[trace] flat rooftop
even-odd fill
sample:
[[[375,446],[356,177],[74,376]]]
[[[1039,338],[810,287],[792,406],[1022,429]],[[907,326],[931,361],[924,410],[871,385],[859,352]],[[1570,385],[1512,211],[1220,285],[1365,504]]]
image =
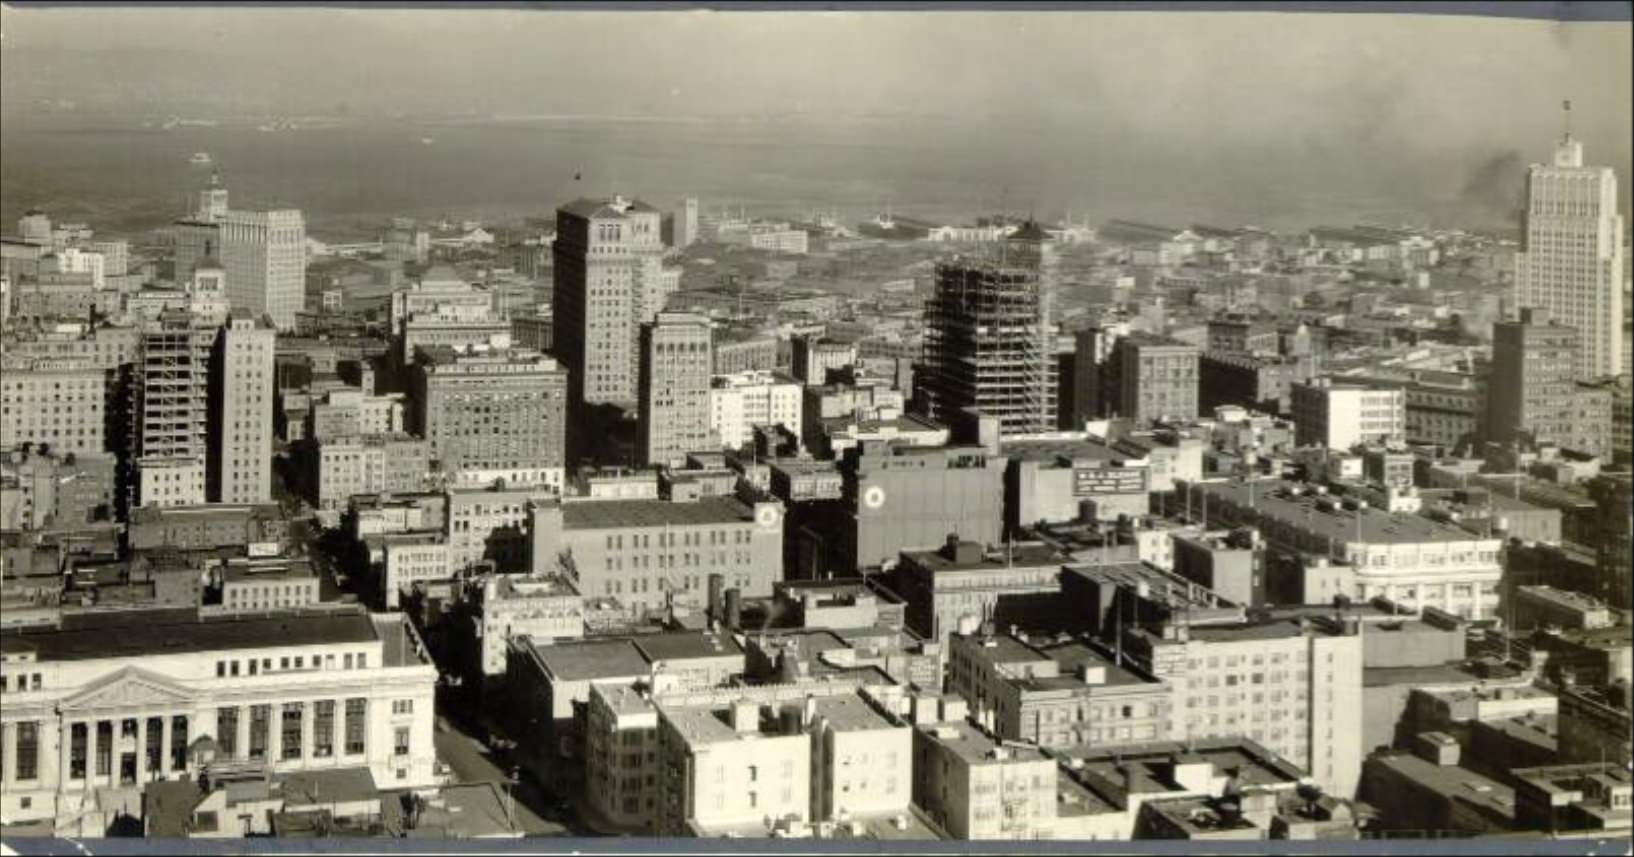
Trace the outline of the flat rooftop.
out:
[[[902,555],[934,573],[1001,570],[1009,568],[1034,568],[1050,566],[1062,566],[1072,561],[1070,557],[1046,545],[1017,545],[1007,551],[983,551],[981,558],[971,562],[959,562],[947,556],[940,550],[906,551]]]
[[[1038,460],[1055,460],[1063,458],[1075,461],[1088,460],[1107,462],[1120,462],[1132,457],[1098,441],[1085,439],[1039,439],[1005,441],[1001,442],[1001,452],[1013,459],[1033,461]]]
[[[949,750],[971,765],[987,765],[1004,764],[1008,761],[1041,761],[1050,758],[1036,747],[1011,745],[1003,746],[968,721],[958,721],[932,724],[917,727],[920,733],[941,746]],[[998,750],[1004,750],[1005,759],[999,758]]]
[[[575,681],[642,676],[650,672],[649,662],[629,639],[597,640],[532,646],[535,655],[555,679],[562,681]]]
[[[1377,764],[1393,770],[1399,775],[1448,798],[1458,798],[1504,817],[1514,818],[1515,812],[1515,789],[1459,765],[1437,765],[1418,756],[1403,752],[1375,757],[1369,760],[1369,764]]]
[[[1285,489],[1295,488],[1297,484],[1278,480],[1261,480],[1252,484],[1237,482],[1211,482],[1195,483],[1195,494],[1220,498],[1243,507],[1252,504],[1259,515],[1333,540],[1338,543],[1401,544],[1440,542],[1475,542],[1481,539],[1458,527],[1415,514],[1394,514],[1371,507],[1352,510],[1338,505],[1339,498],[1286,494]],[[1320,509],[1317,502],[1324,499],[1335,504],[1332,510]],[[1194,495],[1193,503],[1199,502],[1201,498]]]
[[[1120,764],[1130,776],[1129,794],[1148,794],[1178,791],[1182,789],[1172,778],[1172,763],[1177,757],[1185,762],[1206,762],[1212,765],[1216,776],[1225,776],[1235,772],[1242,787],[1291,786],[1305,776],[1297,767],[1260,745],[1246,738],[1214,738],[1197,740],[1189,744],[1178,742],[1154,742],[1114,745],[1076,746],[1056,751],[1057,755],[1069,761],[1068,769],[1091,775],[1084,780],[1092,787],[1109,783],[1121,790],[1124,773],[1119,770]],[[1115,797],[1102,793],[1103,798]]]
[[[836,731],[863,731],[899,728],[857,694],[820,697],[815,699],[816,715]]]
[[[369,615],[365,611],[328,609],[225,617],[201,617],[196,609],[174,610],[137,610],[66,617],[62,628],[23,628],[0,631],[0,645],[9,651],[34,650],[39,661],[93,660],[279,647],[373,642],[382,639]]]
[[[652,499],[618,500],[585,500],[561,505],[565,529],[602,529],[677,526],[695,526],[754,521],[752,508],[736,498],[723,496],[710,496],[682,502]]]
[[[728,657],[743,657],[743,649],[729,633],[712,634],[705,632],[671,632],[639,636],[631,641],[640,654],[649,662]]]

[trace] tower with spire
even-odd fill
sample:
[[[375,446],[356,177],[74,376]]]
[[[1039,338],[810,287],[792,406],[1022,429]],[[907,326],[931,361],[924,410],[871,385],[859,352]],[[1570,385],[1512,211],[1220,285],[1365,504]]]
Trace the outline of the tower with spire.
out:
[[[1516,307],[1543,309],[1558,323],[1577,329],[1581,339],[1574,374],[1579,381],[1617,375],[1622,371],[1623,299],[1623,220],[1617,208],[1617,177],[1610,167],[1585,166],[1583,144],[1571,134],[1569,100],[1564,105],[1564,133],[1555,145],[1552,164],[1532,164],[1528,173],[1523,250],[1515,256]]]
[[[208,185],[197,191],[191,215],[192,219],[207,223],[215,223],[220,221],[228,211],[228,189],[222,184],[219,170],[213,170]]]

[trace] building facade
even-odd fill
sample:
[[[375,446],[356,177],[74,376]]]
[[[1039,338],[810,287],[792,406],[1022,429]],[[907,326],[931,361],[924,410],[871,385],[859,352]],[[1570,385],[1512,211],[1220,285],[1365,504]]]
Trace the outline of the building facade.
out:
[[[1568,134],[1555,146],[1553,164],[1533,164],[1528,171],[1524,250],[1516,255],[1516,305],[1546,309],[1554,320],[1579,330],[1580,344],[1573,374],[1579,379],[1615,376],[1624,370],[1622,359],[1624,255],[1624,225],[1618,209],[1617,177],[1610,167],[1585,167],[1582,143]]]
[[[931,419],[947,424],[972,407],[1000,419],[1003,433],[1029,434],[1053,430],[1056,423],[1057,369],[1054,353],[1053,303],[1054,249],[1045,233],[1032,224],[1000,243],[992,258],[955,260],[937,266],[935,293],[927,305],[923,361],[915,371],[915,386]]]
[[[260,503],[271,499],[272,477],[274,351],[275,331],[246,316],[235,316],[221,329],[213,348],[209,385],[210,415],[208,430],[207,497],[212,502],[239,504]]]
[[[711,325],[706,317],[685,313],[659,313],[654,321],[641,323],[639,342],[640,355],[638,377],[640,458],[644,464],[676,467],[684,463],[688,453],[720,448],[720,440],[711,427]]]
[[[347,611],[206,619],[140,612],[105,617],[83,627],[5,632],[0,678],[9,684],[3,722],[8,776],[1,809],[7,823],[69,819],[91,807],[90,798],[98,789],[137,789],[153,781],[192,777],[214,765],[247,765],[277,773],[368,766],[376,781],[409,788],[434,785],[433,693],[437,675],[417,637],[402,618]]]
[[[515,350],[483,354],[459,354],[447,348],[420,348],[414,366],[412,399],[415,429],[430,443],[432,457],[458,485],[486,485],[502,479],[506,484],[538,486],[560,493],[565,477],[568,371],[554,359],[535,352]]]

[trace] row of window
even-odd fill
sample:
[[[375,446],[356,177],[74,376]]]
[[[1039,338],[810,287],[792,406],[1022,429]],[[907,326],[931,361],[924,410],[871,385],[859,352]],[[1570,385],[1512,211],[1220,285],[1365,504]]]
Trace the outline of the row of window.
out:
[[[305,655],[279,656],[275,669],[273,658],[221,660],[216,662],[216,677],[221,678],[272,673],[276,671],[325,670],[336,669],[337,658],[334,653],[314,654],[308,659]],[[342,654],[340,661],[341,669],[368,669],[368,654],[364,652]]]

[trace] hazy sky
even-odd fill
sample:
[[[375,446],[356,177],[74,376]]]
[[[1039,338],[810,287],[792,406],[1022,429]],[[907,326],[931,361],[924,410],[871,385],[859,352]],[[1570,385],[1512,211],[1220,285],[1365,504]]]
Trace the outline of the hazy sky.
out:
[[[1395,159],[1443,160],[1476,178],[1545,158],[1562,125],[1561,101],[1572,99],[1574,127],[1595,162],[1617,167],[1628,183],[1631,128],[1631,26],[1448,16],[1144,12],[536,12],[511,10],[199,9],[8,9],[0,10],[0,90],[10,108],[42,95],[157,110],[195,105],[257,113],[329,112],[343,103],[355,112],[597,113],[606,114],[914,113],[984,121],[968,133],[1059,135],[1063,145],[1153,147],[1172,157],[1219,157],[1222,163],[1248,163],[1289,151],[1335,170],[1377,169]]]

